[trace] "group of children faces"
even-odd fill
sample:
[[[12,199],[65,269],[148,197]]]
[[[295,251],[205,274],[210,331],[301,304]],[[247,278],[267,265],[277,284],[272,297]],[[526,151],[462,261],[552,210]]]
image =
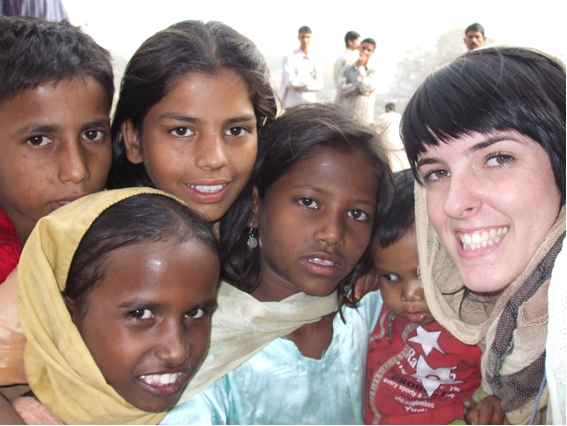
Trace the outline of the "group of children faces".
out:
[[[263,188],[261,170],[278,147],[268,134],[262,148],[265,154],[256,163],[260,123],[257,100],[253,99],[251,83],[233,69],[225,68],[217,72],[185,71],[171,78],[163,95],[145,112],[141,125],[127,118],[119,125],[128,162],[142,166],[155,187],[181,199],[204,220],[213,222],[222,219],[244,190],[253,201],[237,212],[258,234],[259,282],[251,286],[253,296],[260,300],[278,301],[298,292],[324,297],[337,289],[359,264],[368,247],[377,214],[392,191],[384,153],[369,156],[370,139],[364,148],[348,146],[348,142],[328,140],[313,142],[318,119],[305,127],[298,140],[312,145],[291,159],[286,169]],[[88,296],[84,311],[68,303],[74,322],[107,382],[132,405],[146,411],[163,411],[173,406],[207,349],[219,262],[202,244],[194,241],[176,243],[168,239],[117,248],[104,260],[104,274]],[[555,180],[546,153],[538,143],[513,131],[488,135],[474,134],[456,142],[427,148],[417,163],[426,185],[431,219],[447,249],[452,253],[466,286],[479,292],[503,289],[517,274],[518,255],[530,258],[556,217],[562,197],[558,192],[548,196]],[[108,93],[100,82],[86,75],[50,80],[2,100],[0,104],[0,204],[16,226],[22,245],[40,218],[78,198],[104,189],[112,158]],[[394,314],[420,324],[432,322],[418,274],[417,245],[413,225],[387,247],[374,242],[374,263],[385,304]],[[300,128],[308,116],[330,116],[332,120],[344,120],[331,106],[289,110],[290,126]],[[248,230],[239,227],[239,241],[246,241]]]

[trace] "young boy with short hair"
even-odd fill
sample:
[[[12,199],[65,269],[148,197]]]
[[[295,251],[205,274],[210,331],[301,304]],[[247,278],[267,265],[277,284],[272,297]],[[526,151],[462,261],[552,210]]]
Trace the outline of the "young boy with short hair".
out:
[[[83,196],[103,189],[111,161],[110,121],[109,114],[114,92],[112,65],[109,53],[79,29],[66,22],[55,23],[29,17],[8,18],[0,17],[0,264],[0,284],[17,264],[21,249],[37,220],[63,205]]]
[[[59,207],[85,195],[103,190],[112,159],[109,116],[114,93],[113,75],[110,54],[82,31],[66,22],[49,22],[29,17],[0,17],[0,283],[4,282],[0,287],[0,393],[10,398],[22,392],[22,388],[4,387],[26,382],[21,354],[25,344],[19,321],[17,306],[18,283],[16,273],[6,279],[18,263],[22,248],[37,221]]]
[[[383,306],[378,323],[371,335],[366,370],[366,404],[364,423],[369,424],[447,424],[453,421],[464,419],[464,400],[469,401],[481,383],[480,360],[482,351],[476,346],[469,346],[457,340],[434,319],[428,308],[419,276],[414,213],[414,182],[412,171],[408,169],[395,174],[396,191],[393,204],[387,216],[378,226],[372,244],[374,264],[383,300]]]

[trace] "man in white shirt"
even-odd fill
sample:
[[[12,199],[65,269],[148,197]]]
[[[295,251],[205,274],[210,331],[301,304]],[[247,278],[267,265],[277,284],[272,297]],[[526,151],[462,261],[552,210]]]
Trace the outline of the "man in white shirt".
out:
[[[309,48],[311,41],[312,32],[310,28],[306,26],[302,26],[299,30],[298,35],[298,39],[300,43],[300,47],[284,58],[283,64],[282,77],[280,92],[280,98],[285,109],[306,102],[316,102],[316,92],[322,89],[323,85],[323,70],[319,60]]]
[[[334,68],[334,84],[336,89],[339,83],[340,75],[341,71],[344,66],[354,64],[359,59],[360,34],[355,31],[348,31],[344,37],[346,48],[345,52],[335,61]]]

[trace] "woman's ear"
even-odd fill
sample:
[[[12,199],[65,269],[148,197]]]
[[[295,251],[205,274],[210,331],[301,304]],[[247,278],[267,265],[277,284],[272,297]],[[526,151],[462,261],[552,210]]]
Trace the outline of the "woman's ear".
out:
[[[258,221],[260,206],[260,200],[258,194],[258,190],[256,186],[254,186],[253,189],[252,196],[253,194],[252,209],[248,218],[248,227],[253,228],[258,228]]]
[[[130,119],[123,123],[121,127],[121,131],[124,142],[127,157],[130,162],[134,164],[139,164],[143,162],[143,155],[140,140],[139,133],[134,127]]]

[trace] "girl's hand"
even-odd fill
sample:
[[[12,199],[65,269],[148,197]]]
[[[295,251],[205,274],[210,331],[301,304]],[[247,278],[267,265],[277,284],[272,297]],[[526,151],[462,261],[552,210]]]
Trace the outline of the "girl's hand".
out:
[[[503,409],[501,407],[500,400],[496,397],[491,395],[486,397],[480,402],[478,403],[469,398],[465,398],[463,401],[465,412],[465,420],[467,424],[477,425],[498,424],[508,425],[510,424]]]
[[[357,280],[353,287],[353,290],[349,296],[347,305],[353,306],[360,301],[363,296],[369,292],[374,291],[379,289],[379,281],[375,272],[373,268],[369,272]]]

